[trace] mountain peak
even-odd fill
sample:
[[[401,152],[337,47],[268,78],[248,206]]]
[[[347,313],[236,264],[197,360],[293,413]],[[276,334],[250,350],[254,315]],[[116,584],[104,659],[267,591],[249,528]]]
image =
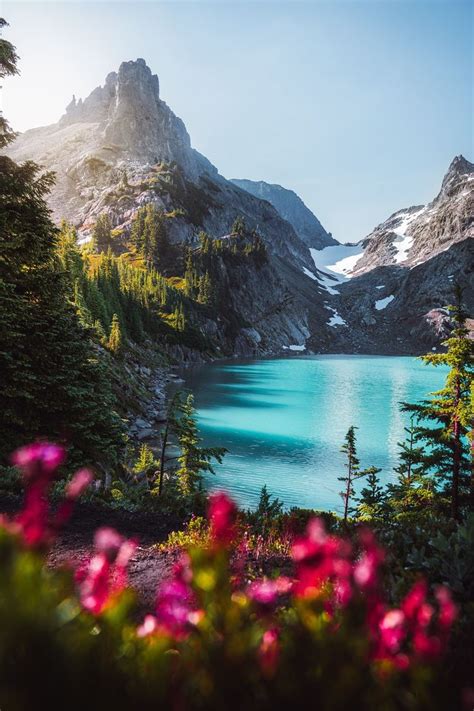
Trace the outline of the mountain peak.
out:
[[[80,98],[78,102],[74,96],[61,120],[62,126],[80,122],[100,122],[113,118],[112,114],[119,114],[124,110],[128,111],[133,106],[135,115],[144,110],[153,111],[160,100],[159,93],[159,81],[158,76],[153,74],[143,58],[139,58],[134,61],[121,62],[118,72],[112,72],[107,75],[104,86],[96,87],[84,101]]]
[[[448,175],[453,173],[460,174],[470,173],[474,172],[474,164],[469,161],[461,154],[453,159],[448,169]]]
[[[458,155],[453,159],[443,180],[440,192],[436,200],[445,199],[450,197],[461,189],[466,179],[467,178],[462,176],[471,176],[474,172],[474,164],[469,161],[462,155]]]
[[[99,137],[102,145],[108,146],[121,161],[126,160],[147,164],[176,161],[191,179],[195,179],[203,169],[203,162],[198,154],[192,149],[189,135],[182,120],[174,114],[160,96],[158,75],[152,73],[143,57],[135,60],[122,62],[117,72],[112,72],[107,75],[104,85],[96,87],[84,100],[73,97],[59,123],[59,129],[82,124],[95,124],[94,136]],[[213,167],[209,164],[205,168],[211,171]]]

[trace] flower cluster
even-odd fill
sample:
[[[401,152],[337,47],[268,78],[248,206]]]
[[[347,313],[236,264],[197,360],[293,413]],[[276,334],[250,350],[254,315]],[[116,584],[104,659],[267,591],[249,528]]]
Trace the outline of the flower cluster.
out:
[[[126,586],[127,580],[127,566],[136,549],[136,542],[124,538],[113,529],[104,527],[97,530],[94,541],[95,553],[86,566],[80,568],[76,574],[79,590],[79,596],[84,609],[96,615],[101,613]]]
[[[16,518],[11,521],[3,522],[14,532],[19,532],[27,545],[34,547],[50,544],[59,528],[65,524],[70,517],[75,502],[92,481],[94,475],[87,469],[82,469],[75,473],[66,487],[65,498],[58,508],[54,516],[50,516],[50,509],[48,499],[49,490],[58,473],[60,467],[66,459],[66,452],[63,447],[46,442],[38,442],[17,450],[12,456],[10,461],[22,471],[25,487],[25,499],[23,508]]]
[[[389,606],[381,583],[384,552],[369,531],[361,531],[353,542],[328,533],[320,519],[311,519],[305,534],[293,539],[287,576],[279,575],[249,581],[244,572],[234,576],[237,508],[225,493],[210,496],[208,536],[190,548],[174,568],[171,577],[160,584],[153,613],[146,615],[141,624],[110,614],[127,585],[127,569],[137,545],[110,528],[100,528],[95,534],[94,551],[89,561],[75,572],[76,594],[85,613],[80,614],[83,626],[93,625],[86,646],[93,644],[91,635],[109,651],[110,639],[99,630],[114,624],[123,625],[117,637],[127,646],[116,649],[117,658],[142,659],[145,678],[162,680],[166,690],[160,698],[169,700],[169,689],[178,708],[216,708],[223,698],[231,698],[235,708],[247,707],[250,698],[266,699],[266,708],[278,708],[281,699],[293,699],[298,708],[315,692],[326,695],[321,701],[321,708],[343,708],[333,704],[338,692],[330,678],[332,673],[340,673],[350,693],[360,693],[363,678],[369,700],[379,699],[378,708],[385,708],[386,676],[395,672],[413,697],[413,685],[439,659],[446,647],[457,610],[446,587],[437,587],[432,596],[425,581],[419,579],[397,607]],[[59,446],[37,443],[14,454],[14,461],[23,473],[27,490],[24,509],[14,520],[1,522],[2,527],[20,534],[27,547],[37,548],[50,543],[56,529],[69,517],[72,504],[92,479],[88,470],[78,471],[66,488],[65,498],[54,517],[49,514],[47,492],[66,454]],[[152,675],[153,664],[162,664],[163,674]],[[58,617],[55,611],[51,628],[56,635]],[[124,688],[138,688],[128,677]],[[116,684],[116,669],[124,668],[120,660],[112,676]],[[423,674],[410,673],[423,664]]]

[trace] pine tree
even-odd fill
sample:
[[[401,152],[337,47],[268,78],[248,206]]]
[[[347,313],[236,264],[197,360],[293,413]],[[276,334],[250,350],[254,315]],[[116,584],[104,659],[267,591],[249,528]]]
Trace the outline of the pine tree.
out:
[[[19,58],[16,52],[16,48],[8,41],[0,38],[0,78],[2,79],[8,76],[12,76],[18,74],[17,62]],[[17,134],[11,128],[7,120],[3,116],[0,111],[0,149],[3,148],[13,141]],[[0,30],[9,24],[4,19],[0,17]]]
[[[130,240],[132,244],[136,250],[139,254],[143,255],[144,242],[144,232],[145,218],[146,212],[144,208],[139,208],[136,213],[132,221]]]
[[[232,226],[231,230],[231,234],[240,237],[244,237],[247,230],[245,222],[242,216],[238,216],[235,220]]]
[[[177,472],[178,486],[183,495],[193,494],[202,489],[203,472],[215,473],[210,461],[214,459],[220,463],[226,451],[225,448],[215,447],[202,448],[199,436],[194,406],[194,399],[191,394],[179,404],[179,415],[176,421],[176,432],[181,453],[178,458],[179,466]]]
[[[0,398],[0,455],[3,459],[16,447],[39,437],[61,440],[72,446],[82,464],[102,462],[109,464],[115,462],[121,445],[123,426],[114,411],[114,404],[104,367],[100,361],[68,298],[71,294],[70,281],[56,254],[58,233],[51,220],[45,198],[53,182],[52,174],[40,174],[39,167],[29,161],[20,165],[5,156],[0,156],[0,369],[3,377]],[[10,48],[0,41],[0,75],[12,73],[16,59]]]
[[[92,241],[95,251],[99,252],[107,252],[112,246],[112,227],[108,213],[101,213],[98,217],[93,230]]]
[[[108,342],[108,349],[115,355],[120,355],[123,350],[123,344],[122,333],[119,319],[116,313],[114,313],[112,318],[112,322]]]
[[[258,506],[250,515],[250,520],[255,522],[255,528],[259,534],[265,535],[268,531],[271,522],[281,514],[283,510],[283,503],[277,498],[272,499],[272,495],[269,493],[266,485],[264,485],[261,490]]]
[[[357,455],[356,446],[355,427],[351,426],[345,436],[345,442],[340,451],[346,455],[346,468],[347,472],[345,476],[339,477],[337,479],[345,484],[345,488],[340,494],[344,504],[344,513],[343,517],[344,525],[346,525],[349,512],[350,503],[350,499],[354,496],[355,492],[353,486],[354,479],[358,476],[360,463]]]
[[[134,472],[138,474],[144,472],[147,474],[151,469],[155,468],[156,464],[153,453],[150,447],[144,442],[140,447],[138,457],[133,467]]]
[[[381,470],[374,467],[369,467],[365,472],[367,479],[367,485],[363,487],[357,500],[358,504],[357,509],[358,518],[365,521],[370,521],[379,519],[383,514],[387,497],[384,488],[380,485],[380,481],[378,474]]]
[[[348,515],[352,510],[350,504],[351,499],[355,496],[354,481],[366,476],[372,477],[376,477],[381,470],[372,466],[360,471],[360,462],[357,453],[356,445],[355,426],[351,426],[346,434],[344,443],[340,451],[346,455],[346,475],[337,479],[345,484],[345,489],[339,493],[344,503],[344,511],[343,520],[344,526],[347,526]]]
[[[433,478],[428,475],[423,461],[425,452],[424,447],[415,443],[417,429],[414,424],[412,415],[410,426],[403,429],[407,434],[407,441],[398,443],[400,450],[398,466],[394,470],[397,475],[397,482],[387,484],[387,501],[394,514],[398,518],[424,510],[430,510],[434,502],[435,488]]]
[[[474,377],[474,342],[469,338],[465,323],[467,317],[462,302],[462,289],[455,287],[456,303],[448,307],[451,315],[452,329],[450,336],[443,344],[446,348],[446,353],[431,353],[423,357],[424,362],[435,366],[444,365],[450,368],[443,388],[432,394],[431,400],[426,400],[419,404],[403,403],[403,409],[414,414],[418,424],[415,435],[415,441],[426,449],[421,461],[426,472],[433,472],[445,486],[445,491],[450,496],[452,517],[458,520],[461,500],[467,495],[472,473],[472,461],[469,449],[468,439],[472,424],[473,415],[471,397],[471,390]]]

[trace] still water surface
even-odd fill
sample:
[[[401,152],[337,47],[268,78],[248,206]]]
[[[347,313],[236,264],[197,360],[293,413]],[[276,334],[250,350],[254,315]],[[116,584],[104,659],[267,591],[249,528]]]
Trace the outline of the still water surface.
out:
[[[335,355],[281,359],[238,361],[200,366],[185,372],[186,386],[194,392],[201,432],[206,444],[226,447],[229,451],[214,475],[207,477],[208,488],[226,489],[243,507],[255,506],[263,484],[288,507],[295,506],[341,511],[340,484],[336,478],[342,474],[344,461],[339,449],[350,424],[357,425],[358,452],[362,467],[373,465],[382,468],[381,479],[385,483],[394,479],[393,469],[397,462],[398,442],[405,437],[403,430],[409,418],[398,409],[400,401],[416,402],[443,385],[446,370],[427,366],[415,358]]]

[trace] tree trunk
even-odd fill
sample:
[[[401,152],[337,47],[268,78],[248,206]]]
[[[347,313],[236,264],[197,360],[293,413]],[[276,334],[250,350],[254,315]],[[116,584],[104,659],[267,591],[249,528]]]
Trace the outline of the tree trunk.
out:
[[[452,494],[451,507],[452,515],[455,520],[459,520],[459,484],[462,452],[461,445],[461,431],[458,413],[458,408],[461,395],[459,377],[456,384],[455,405],[456,410],[454,418],[453,429],[453,461],[452,484]]]
[[[348,471],[347,486],[346,491],[344,511],[344,526],[347,526],[348,509],[350,493],[352,473],[352,466],[351,461],[349,458]]]
[[[161,496],[163,488],[165,458],[169,429],[169,421],[167,420],[164,432],[162,438],[162,444],[160,460],[159,476],[158,489],[158,495]]]
[[[460,427],[459,421],[456,419],[454,423],[453,432],[454,437],[453,450],[453,466],[452,489],[452,498],[451,505],[452,515],[455,520],[459,520],[459,484],[461,461],[461,450]]]

